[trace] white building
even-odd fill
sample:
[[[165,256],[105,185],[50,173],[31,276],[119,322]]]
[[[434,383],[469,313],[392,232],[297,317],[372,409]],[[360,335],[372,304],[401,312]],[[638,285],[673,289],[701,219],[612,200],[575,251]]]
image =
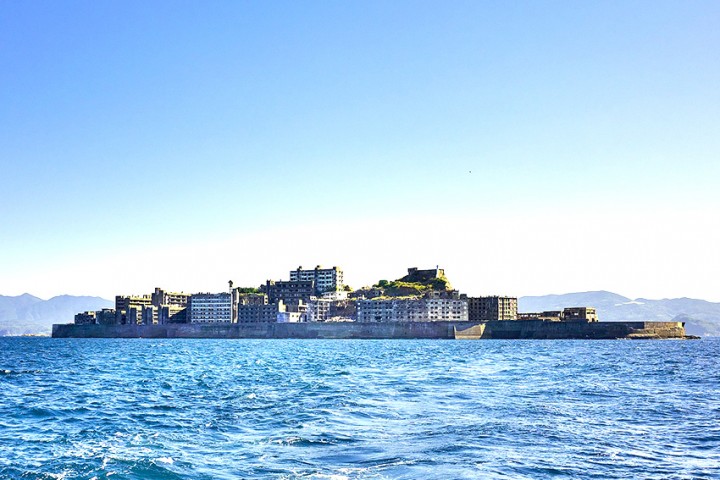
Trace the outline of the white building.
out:
[[[231,296],[228,291],[223,293],[200,293],[191,295],[189,300],[188,313],[190,323],[231,323],[232,319],[232,307]]]
[[[468,321],[468,306],[467,301],[456,299],[427,299],[426,301],[427,315],[428,321]]]
[[[330,291],[336,291],[342,288],[343,284],[343,271],[339,268],[335,266],[328,269],[324,269],[319,265],[311,270],[304,270],[301,265],[295,270],[290,272],[290,281],[306,281],[310,280],[314,281],[315,289],[317,294],[321,294]]]
[[[347,300],[349,296],[349,292],[342,290],[336,291],[331,291],[323,293],[320,297],[325,300],[334,301],[342,301]]]
[[[332,300],[312,297],[310,302],[307,305],[307,320],[311,322],[322,322],[327,321],[330,311],[332,303]]]
[[[279,323],[299,323],[304,321],[303,316],[305,314],[298,312],[291,312],[283,311],[277,313],[276,321]]]
[[[357,322],[393,322],[468,321],[468,309],[466,300],[441,298],[433,298],[431,299],[397,299],[375,300],[358,300]]]

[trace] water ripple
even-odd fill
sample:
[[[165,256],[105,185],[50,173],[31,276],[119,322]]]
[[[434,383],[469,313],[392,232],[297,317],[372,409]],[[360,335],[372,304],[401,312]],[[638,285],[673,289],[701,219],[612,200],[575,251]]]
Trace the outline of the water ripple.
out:
[[[0,479],[191,479],[280,478],[284,479],[539,478],[719,478],[720,466],[720,341],[675,342],[509,341],[448,342],[444,341],[153,340],[107,340],[0,338]]]

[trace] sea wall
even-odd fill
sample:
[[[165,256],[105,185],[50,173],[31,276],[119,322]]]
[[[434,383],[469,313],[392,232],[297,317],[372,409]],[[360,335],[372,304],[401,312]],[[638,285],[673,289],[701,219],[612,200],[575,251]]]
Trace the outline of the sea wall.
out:
[[[590,323],[570,322],[516,321],[498,321],[472,325],[456,325],[454,338],[463,339],[616,339],[621,338],[636,339],[669,338],[685,338],[684,324],[680,322],[594,322]]]
[[[310,339],[606,339],[629,338],[684,338],[685,332],[683,322],[600,322],[588,323],[533,321],[457,322],[420,322],[374,323],[341,322],[321,323],[196,324],[138,325],[53,325],[52,336],[56,338],[218,338],[223,339],[242,338],[275,339],[287,338]]]

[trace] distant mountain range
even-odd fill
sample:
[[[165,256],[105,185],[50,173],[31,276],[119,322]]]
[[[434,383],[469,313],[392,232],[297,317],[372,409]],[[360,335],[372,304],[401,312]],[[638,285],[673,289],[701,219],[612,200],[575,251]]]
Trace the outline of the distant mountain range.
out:
[[[591,306],[596,308],[600,321],[681,321],[686,322],[686,332],[691,335],[708,336],[720,336],[720,303],[714,303],[702,300],[685,298],[654,300],[639,298],[634,300],[617,294],[605,291],[586,292],[557,295],[531,296],[518,298],[518,307],[520,312],[533,312],[553,310],[560,310],[565,307],[574,306]]]
[[[28,293],[18,296],[0,296],[0,336],[31,334],[49,334],[53,323],[73,323],[75,313],[90,310],[99,310],[103,308],[114,308],[114,302],[98,297],[61,295],[45,301]]]
[[[551,310],[560,310],[565,307],[576,306],[592,306],[597,308],[600,321],[685,321],[687,334],[706,336],[720,336],[720,304],[689,298],[655,300],[643,299],[632,299],[606,291],[593,291],[558,295],[530,296],[518,298],[520,312],[535,312]],[[61,295],[45,301],[28,293],[18,296],[0,296],[0,336],[30,334],[49,334],[53,323],[71,323],[78,312],[106,308],[113,308],[115,302],[98,297]]]

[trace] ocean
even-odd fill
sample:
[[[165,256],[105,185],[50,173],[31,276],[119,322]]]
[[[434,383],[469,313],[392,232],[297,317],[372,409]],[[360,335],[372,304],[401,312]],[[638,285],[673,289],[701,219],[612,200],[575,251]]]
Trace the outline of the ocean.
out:
[[[0,479],[231,479],[246,478],[371,479],[678,478],[720,478],[720,340],[676,341],[573,341],[303,340],[183,340],[0,338]]]

